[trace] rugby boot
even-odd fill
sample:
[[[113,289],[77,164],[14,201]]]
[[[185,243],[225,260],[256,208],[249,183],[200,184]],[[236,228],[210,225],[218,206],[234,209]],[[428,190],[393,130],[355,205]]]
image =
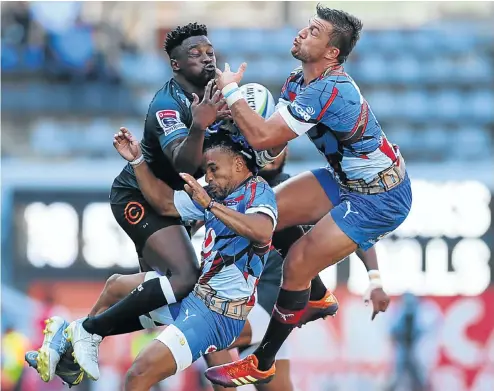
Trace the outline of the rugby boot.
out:
[[[67,338],[72,344],[74,351],[73,353],[74,361],[79,364],[83,371],[93,380],[98,380],[100,375],[98,364],[98,358],[99,346],[102,340],[102,337],[96,334],[91,334],[86,331],[82,325],[82,324],[86,318],[82,318],[73,322],[66,328]]]
[[[304,325],[312,321],[329,316],[335,316],[338,310],[339,306],[337,299],[328,288],[324,297],[319,300],[315,301],[309,301],[309,302],[297,325],[299,328]]]
[[[214,384],[220,385],[224,387],[236,387],[251,384],[260,384],[269,383],[273,378],[275,374],[275,363],[268,371],[262,371],[258,369],[258,361],[255,355],[251,354],[241,360],[226,364],[209,368],[205,372],[205,376]]]
[[[78,364],[74,363],[72,355],[73,350],[70,346],[69,349],[62,356],[60,361],[57,366],[55,371],[55,375],[59,376],[63,383],[71,387],[79,384],[83,379],[84,373]],[[39,354],[38,351],[28,351],[25,355],[25,361],[32,367],[37,370],[37,359]]]
[[[54,378],[56,369],[61,357],[68,349],[69,345],[64,331],[69,324],[62,318],[57,316],[54,316],[45,320],[46,327],[43,331],[44,337],[43,343],[41,347],[38,351],[37,359],[37,370],[43,381],[48,382]]]

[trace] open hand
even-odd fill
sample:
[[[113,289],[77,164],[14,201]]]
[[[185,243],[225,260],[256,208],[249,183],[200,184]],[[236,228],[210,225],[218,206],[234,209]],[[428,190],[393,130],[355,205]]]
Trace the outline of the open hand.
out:
[[[197,202],[200,206],[204,208],[208,207],[211,201],[211,198],[203,187],[190,175],[185,173],[179,174],[186,183],[184,187],[185,190],[193,200]]]
[[[247,67],[247,63],[243,62],[239,67],[237,72],[232,72],[228,63],[225,63],[225,67],[224,72],[217,68],[216,71],[217,78],[216,79],[216,85],[220,91],[227,85],[233,82],[239,84],[243,77],[243,75]]]
[[[128,129],[124,127],[121,127],[119,132],[114,135],[113,144],[118,153],[126,160],[130,162],[140,157],[142,153],[139,141],[134,138],[134,137]]]
[[[221,98],[221,91],[214,84],[214,80],[212,80],[206,85],[204,96],[201,102],[196,94],[192,94],[193,98],[191,109],[194,125],[203,130],[204,130],[217,120],[218,115],[225,117],[230,114],[229,110],[225,110],[224,107],[226,103],[225,100]],[[221,113],[219,112],[220,108],[222,109]]]

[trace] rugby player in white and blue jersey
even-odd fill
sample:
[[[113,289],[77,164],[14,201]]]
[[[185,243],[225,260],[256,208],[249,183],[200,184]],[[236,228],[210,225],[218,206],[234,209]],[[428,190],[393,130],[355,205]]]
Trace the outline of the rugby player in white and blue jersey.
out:
[[[241,333],[248,314],[255,302],[255,289],[266,262],[271,243],[272,233],[276,225],[277,211],[274,192],[262,178],[255,176],[255,154],[222,133],[217,133],[209,136],[204,156],[207,187],[203,188],[193,177],[187,174],[181,174],[186,183],[185,191],[175,191],[163,183],[158,187],[154,176],[144,162],[133,166],[145,194],[159,196],[156,191],[146,191],[147,186],[159,190],[163,208],[161,212],[187,220],[205,220],[206,233],[203,245],[201,275],[192,293],[180,302],[151,312],[153,321],[169,324],[169,318],[174,320],[137,358],[126,377],[125,391],[147,391],[152,385],[187,367],[204,354],[229,347]],[[156,271],[132,276],[137,288],[116,306],[122,306],[122,310],[111,326],[97,320],[97,316],[73,322],[67,330],[78,364],[91,377],[98,378],[97,350],[102,337],[131,331],[128,326],[142,322],[131,318],[143,308],[132,309],[133,296],[149,295],[151,303],[155,289],[162,289],[160,282],[161,277]],[[129,161],[142,160],[139,144],[125,128],[115,138],[115,145],[120,154]]]

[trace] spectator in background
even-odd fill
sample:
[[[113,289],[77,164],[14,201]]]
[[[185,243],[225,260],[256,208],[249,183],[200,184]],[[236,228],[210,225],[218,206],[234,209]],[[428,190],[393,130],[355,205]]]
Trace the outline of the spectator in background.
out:
[[[421,309],[420,299],[411,293],[405,293],[402,297],[401,305],[398,310],[394,318],[395,320],[391,326],[391,337],[394,343],[395,361],[395,367],[391,382],[387,390],[394,391],[403,384],[403,380],[408,376],[411,383],[411,390],[416,391],[425,391],[427,388],[424,373],[415,354],[415,348],[425,331],[420,322],[419,317]]]
[[[2,337],[1,383],[1,390],[6,391],[21,391],[23,374],[24,372],[24,352],[30,349],[30,344],[28,338],[21,333],[9,326],[6,330]]]

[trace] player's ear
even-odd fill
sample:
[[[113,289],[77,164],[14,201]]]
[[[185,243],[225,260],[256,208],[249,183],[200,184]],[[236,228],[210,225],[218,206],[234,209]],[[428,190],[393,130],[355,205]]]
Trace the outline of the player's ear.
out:
[[[245,164],[242,158],[238,156],[235,156],[235,170],[236,172],[240,172],[242,171]]]
[[[329,46],[327,52],[326,50],[325,59],[328,60],[336,60],[340,53],[340,50],[337,48],[333,46]]]
[[[171,67],[173,71],[179,71],[180,69],[180,67],[178,61],[175,59],[171,59],[170,62]]]

